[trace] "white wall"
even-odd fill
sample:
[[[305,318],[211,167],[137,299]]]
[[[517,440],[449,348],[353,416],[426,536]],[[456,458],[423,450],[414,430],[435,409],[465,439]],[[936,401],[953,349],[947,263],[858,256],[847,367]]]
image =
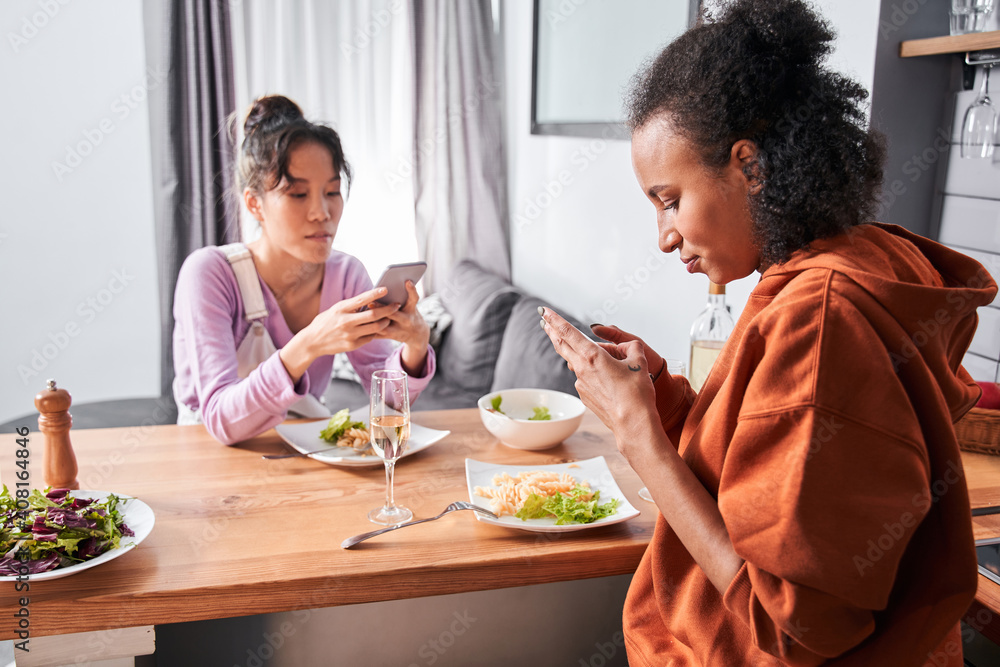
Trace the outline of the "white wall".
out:
[[[642,337],[664,356],[687,360],[689,327],[706,302],[708,281],[704,275],[688,275],[676,255],[664,255],[658,251],[653,207],[642,194],[633,176],[628,141],[530,135],[532,17],[531,2],[504,2],[507,143],[513,275],[514,283],[532,291],[586,324],[597,322],[617,325]],[[819,4],[841,35],[830,65],[872,86],[879,5],[866,0],[825,0]],[[755,274],[727,286],[727,300],[737,316],[759,276]]]
[[[0,283],[2,287],[0,342],[0,422],[34,412],[33,398],[50,376],[72,393],[75,403],[113,398],[159,395],[159,340],[146,91],[146,82],[141,3],[132,1],[7,0],[0,5],[0,90],[4,91],[0,120],[5,135],[0,174],[5,212],[0,221]]]

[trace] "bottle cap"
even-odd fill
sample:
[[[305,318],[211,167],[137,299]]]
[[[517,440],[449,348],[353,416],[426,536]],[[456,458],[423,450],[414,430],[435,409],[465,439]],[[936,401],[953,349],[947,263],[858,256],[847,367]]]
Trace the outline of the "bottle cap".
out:
[[[709,289],[709,294],[714,295],[726,294],[725,285],[720,285],[710,282]]]

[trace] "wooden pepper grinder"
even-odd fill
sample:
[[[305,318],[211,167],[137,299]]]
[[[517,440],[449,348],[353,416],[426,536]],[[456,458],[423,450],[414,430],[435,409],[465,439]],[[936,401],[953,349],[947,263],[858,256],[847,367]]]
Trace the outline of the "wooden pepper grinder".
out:
[[[79,489],[79,484],[77,480],[78,466],[71,443],[69,432],[72,425],[72,417],[69,412],[72,400],[70,394],[64,389],[57,389],[55,380],[49,378],[46,389],[36,395],[35,404],[40,414],[38,420],[39,428],[45,437],[45,453],[43,459],[45,483],[54,488]]]

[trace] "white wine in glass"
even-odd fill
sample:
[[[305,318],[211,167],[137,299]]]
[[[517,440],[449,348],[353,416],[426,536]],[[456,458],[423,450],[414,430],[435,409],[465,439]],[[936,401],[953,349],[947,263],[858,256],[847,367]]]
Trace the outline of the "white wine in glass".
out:
[[[373,372],[370,397],[370,417],[369,430],[371,443],[378,456],[383,459],[386,472],[386,501],[384,506],[370,511],[368,515],[369,520],[379,525],[394,525],[411,520],[413,515],[409,509],[395,505],[393,486],[395,463],[405,451],[410,433],[410,414],[407,381],[407,374],[400,370],[380,370]]]

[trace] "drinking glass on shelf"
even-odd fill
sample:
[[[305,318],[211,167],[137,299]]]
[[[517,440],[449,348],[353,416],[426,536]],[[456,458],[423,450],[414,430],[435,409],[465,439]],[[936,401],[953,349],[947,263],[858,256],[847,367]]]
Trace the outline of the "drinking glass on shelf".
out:
[[[673,359],[666,359],[666,364],[663,371],[673,375],[686,376],[686,365],[684,361]],[[638,494],[642,499],[653,503],[654,501],[646,486],[639,490]]]
[[[983,31],[993,8],[994,0],[951,0],[950,23],[950,35],[956,35]]]
[[[994,151],[994,142],[997,136],[998,114],[988,95],[989,74],[993,64],[985,64],[981,87],[979,95],[966,111],[963,123],[961,137],[961,158],[990,158]]]
[[[409,521],[413,515],[409,509],[395,505],[393,488],[394,464],[405,451],[410,432],[410,411],[406,372],[399,370],[377,370],[372,375],[370,398],[370,415],[369,432],[373,449],[384,462],[386,474],[386,501],[383,507],[374,509],[367,514],[371,522],[382,525],[393,525]]]

